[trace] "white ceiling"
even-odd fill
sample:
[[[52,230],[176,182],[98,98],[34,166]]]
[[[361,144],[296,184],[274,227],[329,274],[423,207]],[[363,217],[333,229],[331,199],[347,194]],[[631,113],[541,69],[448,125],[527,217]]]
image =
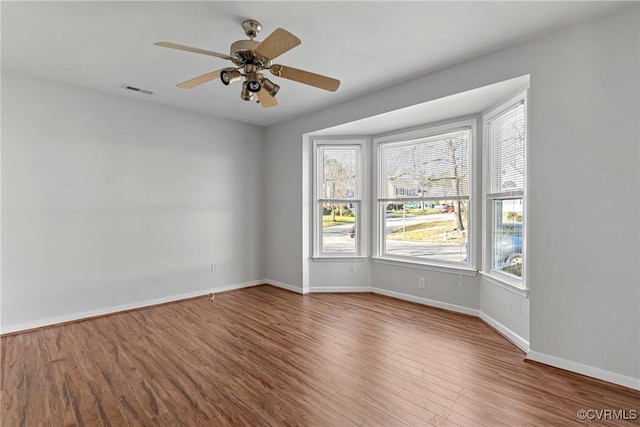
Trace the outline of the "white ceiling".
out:
[[[454,118],[461,118],[485,112],[528,88],[530,83],[530,75],[525,75],[505,81],[415,105],[359,120],[312,132],[313,136],[380,136],[386,133],[402,129],[406,130],[413,127],[422,126],[426,123],[432,124],[441,121],[447,121]]]
[[[207,114],[265,126],[343,101],[383,86],[424,74],[435,69],[501,48],[572,22],[608,12],[623,6],[624,2],[591,1],[545,2],[447,2],[443,1],[379,2],[342,1],[300,2],[243,1],[223,2],[95,2],[91,1],[49,2],[19,2],[1,1],[2,37],[1,61],[4,68],[115,94],[183,108]],[[227,53],[231,42],[246,38],[240,24],[249,17],[262,23],[261,40],[278,27],[286,29],[302,39],[302,44],[278,58],[275,62],[338,78],[342,83],[337,92],[333,93],[275,77],[270,79],[281,86],[277,107],[264,109],[252,102],[241,101],[239,84],[226,87],[216,80],[192,89],[177,89],[174,84],[231,64],[223,59],[153,46],[154,41],[167,41]],[[154,91],[155,95],[145,95],[124,90],[124,83]]]

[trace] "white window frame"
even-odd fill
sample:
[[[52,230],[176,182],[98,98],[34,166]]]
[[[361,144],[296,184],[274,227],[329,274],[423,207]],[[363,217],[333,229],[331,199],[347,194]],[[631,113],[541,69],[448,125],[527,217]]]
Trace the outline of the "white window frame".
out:
[[[367,162],[366,151],[367,139],[362,137],[355,138],[341,137],[337,139],[323,137],[312,139],[313,154],[312,159],[312,172],[313,180],[312,184],[313,204],[312,214],[313,232],[313,258],[318,260],[327,259],[344,259],[363,258],[367,255],[365,249],[367,240],[366,213],[368,211],[366,178]],[[356,159],[357,163],[357,182],[358,194],[354,198],[342,199],[326,199],[321,197],[321,184],[322,179],[320,175],[323,168],[323,156],[318,155],[323,147],[336,148],[358,147],[359,155]],[[337,252],[325,251],[323,247],[323,219],[322,204],[328,202],[352,203],[358,206],[355,222],[357,231],[355,235],[355,252]]]
[[[454,270],[458,272],[475,270],[474,237],[476,233],[475,228],[475,215],[474,182],[476,166],[477,126],[477,118],[464,119],[460,118],[447,123],[422,127],[415,130],[400,132],[373,138],[375,149],[374,168],[374,182],[375,187],[371,202],[375,204],[375,231],[372,233],[374,237],[374,257],[381,262],[402,263],[442,271]],[[382,192],[385,185],[381,151],[383,146],[387,144],[408,143],[415,140],[427,138],[469,127],[468,168],[468,190],[467,247],[467,262],[449,262],[441,259],[387,254],[385,246],[386,238],[384,227],[384,221],[385,209],[380,207],[380,203],[385,199]],[[432,200],[435,198],[411,197],[406,198],[412,200]]]
[[[483,207],[483,245],[482,274],[492,282],[496,284],[526,295],[528,290],[527,271],[527,227],[526,223],[528,218],[527,210],[527,190],[529,131],[528,100],[528,89],[483,114],[483,157],[482,161],[483,169],[483,183],[482,187]],[[525,170],[523,190],[511,191],[491,194],[491,169],[489,153],[489,146],[488,123],[493,119],[513,107],[523,101],[525,124],[524,163]],[[518,199],[522,198],[523,208],[522,235],[522,246],[523,268],[521,278],[498,270],[493,267],[494,201],[500,200]]]

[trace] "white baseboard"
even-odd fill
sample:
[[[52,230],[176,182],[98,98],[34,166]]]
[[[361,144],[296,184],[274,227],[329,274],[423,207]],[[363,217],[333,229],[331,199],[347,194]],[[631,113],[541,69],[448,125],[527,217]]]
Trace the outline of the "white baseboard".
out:
[[[440,308],[481,318],[484,321],[499,332],[515,345],[526,353],[529,348],[529,342],[512,331],[483,312],[479,310],[457,305],[401,293],[378,288],[371,288],[371,292],[417,303],[429,306]]]
[[[477,309],[470,308],[453,304],[438,301],[397,292],[374,287],[371,288],[371,292],[378,294],[384,295],[399,299],[413,302],[425,305],[444,309],[456,312],[470,315],[478,317],[479,313]]]
[[[585,375],[591,377],[637,390],[640,390],[640,378],[635,378],[616,373],[576,362],[560,358],[546,354],[533,351],[527,352],[527,359],[555,367]]]
[[[209,293],[216,293],[223,292],[240,289],[261,285],[265,284],[265,280],[255,280],[253,281],[246,282],[239,284],[234,284],[225,286],[217,287],[208,291],[205,295]]]
[[[356,286],[350,287],[346,286],[340,287],[333,287],[312,286],[310,289],[310,293],[353,293],[372,292],[372,288],[368,287],[354,287]]]
[[[529,351],[529,342],[508,328],[485,313],[480,310],[479,315],[480,319],[484,321],[490,326],[495,329],[511,342],[522,350],[526,353]]]
[[[107,315],[134,309],[142,308],[206,295],[210,293],[214,293],[245,288],[266,283],[262,280],[261,280],[228,285],[205,290],[196,291],[147,300],[126,304],[85,311],[66,315],[47,318],[20,324],[8,325],[4,325],[0,326],[0,334],[14,333],[69,322],[77,321],[99,316]]]
[[[302,294],[303,292],[301,288],[281,282],[275,281],[270,279],[266,279],[261,282],[273,286],[277,287],[297,293]]]
[[[529,349],[529,342],[511,330],[483,312],[479,310],[453,304],[388,290],[374,287],[338,286],[310,286],[309,293],[343,293],[368,292],[375,293],[399,299],[469,315],[479,317],[519,348],[527,353]],[[264,282],[271,285],[299,293],[304,293],[298,288],[287,284],[267,279]]]

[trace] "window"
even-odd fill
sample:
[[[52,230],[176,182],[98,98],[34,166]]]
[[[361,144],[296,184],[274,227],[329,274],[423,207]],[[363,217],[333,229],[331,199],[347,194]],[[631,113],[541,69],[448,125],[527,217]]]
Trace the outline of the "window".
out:
[[[360,217],[362,210],[362,159],[364,148],[364,142],[354,144],[353,141],[314,141],[315,160],[314,187],[316,203],[314,218],[316,234],[314,255],[318,257],[327,256],[342,256],[351,257],[361,255],[362,249],[363,233],[358,230],[361,224]]]
[[[485,268],[490,274],[518,287],[524,288],[523,271],[525,264],[524,240],[525,222],[525,154],[526,132],[526,96],[523,94],[486,115],[484,122],[485,134],[485,158],[486,174],[484,191],[486,200],[487,231],[485,235]]]
[[[468,242],[470,203],[470,152],[476,121],[464,121],[445,126],[432,127],[415,132],[378,139],[377,197],[377,217],[378,253],[380,257],[424,263],[459,266],[469,265]]]

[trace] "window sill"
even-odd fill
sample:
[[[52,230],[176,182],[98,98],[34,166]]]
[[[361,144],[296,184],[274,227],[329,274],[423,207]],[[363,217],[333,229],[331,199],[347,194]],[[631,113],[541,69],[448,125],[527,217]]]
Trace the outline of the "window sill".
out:
[[[523,297],[528,298],[528,289],[526,289],[519,287],[514,284],[490,274],[479,270],[479,274],[489,282],[500,287],[517,294]]]
[[[461,275],[473,277],[476,277],[477,271],[469,267],[459,267],[448,265],[429,264],[412,261],[395,259],[389,258],[373,257],[373,261],[377,263],[392,265],[403,267],[408,267],[440,272],[451,274]]]
[[[367,260],[367,257],[363,256],[353,255],[348,256],[315,256],[311,258],[313,262],[363,262]]]

